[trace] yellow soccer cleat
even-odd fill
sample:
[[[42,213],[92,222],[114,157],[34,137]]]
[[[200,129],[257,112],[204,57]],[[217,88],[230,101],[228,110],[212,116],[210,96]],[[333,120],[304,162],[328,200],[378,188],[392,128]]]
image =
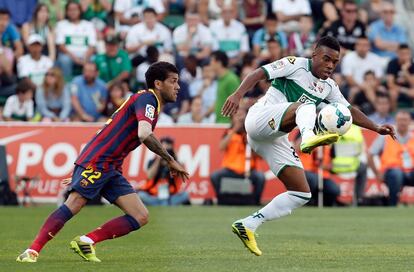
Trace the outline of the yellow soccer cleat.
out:
[[[257,256],[261,256],[262,254],[261,250],[258,247],[255,238],[255,233],[249,229],[244,226],[242,222],[234,222],[232,225],[233,234],[234,232],[240,239],[249,251],[256,255]]]
[[[326,134],[320,134],[312,136],[308,138],[303,141],[302,142],[300,146],[301,152],[306,153],[311,153],[313,149],[319,146],[328,145],[337,142],[339,138],[339,135],[335,133],[328,133]]]
[[[93,244],[88,243],[84,242],[81,241],[79,236],[76,236],[70,243],[70,248],[76,253],[81,256],[84,260],[92,262],[101,262],[101,260],[96,257],[95,249],[93,245]]]
[[[37,262],[37,259],[39,255],[36,251],[29,249],[27,249],[21,254],[17,257],[16,261],[18,262],[22,262],[33,263]]]

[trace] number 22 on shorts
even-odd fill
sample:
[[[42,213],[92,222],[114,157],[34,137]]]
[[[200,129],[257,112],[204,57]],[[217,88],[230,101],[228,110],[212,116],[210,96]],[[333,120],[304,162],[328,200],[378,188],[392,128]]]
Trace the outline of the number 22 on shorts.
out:
[[[90,166],[89,166],[81,173],[81,177],[82,176],[88,180],[91,184],[94,184],[95,181],[101,177],[102,173],[98,171],[94,171],[94,169]]]

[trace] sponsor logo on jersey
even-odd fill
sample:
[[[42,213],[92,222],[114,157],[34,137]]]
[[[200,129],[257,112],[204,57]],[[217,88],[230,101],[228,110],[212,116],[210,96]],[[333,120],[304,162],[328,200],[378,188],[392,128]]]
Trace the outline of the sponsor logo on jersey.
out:
[[[275,120],[272,118],[268,123],[268,124],[271,128],[273,130],[277,129],[275,127]]]
[[[296,101],[303,103],[311,102],[316,103],[316,100],[312,98],[311,98],[305,94],[302,94],[300,98]]]
[[[145,116],[152,120],[155,118],[155,107],[149,104],[147,104],[146,107],[145,112]]]
[[[270,64],[272,65],[270,65],[273,70],[278,70],[284,67],[285,65],[285,63],[281,60],[277,60],[279,61],[276,61],[272,63]]]

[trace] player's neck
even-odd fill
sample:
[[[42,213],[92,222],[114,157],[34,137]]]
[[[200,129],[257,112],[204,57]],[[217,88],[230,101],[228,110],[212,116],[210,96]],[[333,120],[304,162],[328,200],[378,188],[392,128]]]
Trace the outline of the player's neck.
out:
[[[161,94],[162,93],[158,90],[154,88],[152,89],[150,89],[155,95],[157,99],[160,104],[160,106],[159,104],[160,108],[165,104],[165,102],[162,97]]]

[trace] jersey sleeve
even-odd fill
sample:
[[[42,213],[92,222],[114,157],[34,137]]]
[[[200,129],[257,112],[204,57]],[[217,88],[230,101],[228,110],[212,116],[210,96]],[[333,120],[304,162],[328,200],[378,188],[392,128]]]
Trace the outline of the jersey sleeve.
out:
[[[337,84],[333,82],[330,84],[332,85],[332,89],[331,91],[326,98],[326,100],[330,103],[340,103],[344,105],[349,108],[350,106],[350,104],[345,98],[341,92]]]
[[[146,121],[153,125],[157,112],[157,101],[154,95],[150,93],[146,93],[139,96],[134,103],[135,112],[137,120],[140,121]]]
[[[298,59],[295,58],[297,57],[289,56],[265,65],[261,66],[261,67],[264,71],[266,74],[267,79],[270,80],[277,78],[285,77],[291,74],[299,67],[298,63]]]

